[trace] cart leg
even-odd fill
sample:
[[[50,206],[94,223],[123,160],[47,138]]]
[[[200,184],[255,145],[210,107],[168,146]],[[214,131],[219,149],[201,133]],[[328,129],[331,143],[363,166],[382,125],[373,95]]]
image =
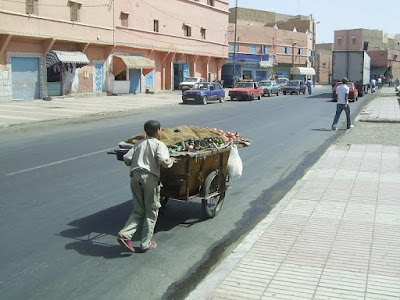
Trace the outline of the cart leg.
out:
[[[225,194],[225,177],[217,170],[210,173],[207,177],[204,184],[204,197],[202,200],[202,208],[203,214],[205,218],[212,218],[216,216],[219,212],[222,206],[224,200]],[[214,194],[211,198],[208,196]]]

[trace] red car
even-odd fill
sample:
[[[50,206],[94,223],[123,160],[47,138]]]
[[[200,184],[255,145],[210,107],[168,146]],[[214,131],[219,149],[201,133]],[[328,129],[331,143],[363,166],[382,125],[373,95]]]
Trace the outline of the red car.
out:
[[[245,81],[237,83],[235,87],[229,91],[229,96],[231,100],[237,99],[240,100],[254,100],[256,97],[259,101],[260,100],[263,92],[263,88],[260,86],[258,82],[250,81]]]
[[[349,88],[349,101],[357,101],[358,99],[358,91],[353,82],[348,82],[347,85]],[[336,93],[336,87],[342,84],[342,82],[337,82],[333,88],[332,91],[332,100],[335,102],[337,102]]]

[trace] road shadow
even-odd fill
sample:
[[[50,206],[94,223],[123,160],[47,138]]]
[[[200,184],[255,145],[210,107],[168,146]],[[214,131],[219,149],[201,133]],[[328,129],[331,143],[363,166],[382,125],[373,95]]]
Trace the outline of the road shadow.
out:
[[[325,101],[332,101],[332,93],[324,93],[320,94],[317,94],[308,96],[307,98],[313,99],[315,98],[328,99]]]
[[[73,240],[65,245],[65,249],[70,250],[74,250],[82,255],[102,257],[110,259],[115,258],[119,258],[131,255],[133,253],[123,253],[120,246],[116,241],[117,234],[124,225],[132,210],[132,201],[130,200],[88,216],[75,220],[66,225],[73,227],[65,230],[56,235]],[[161,232],[167,232],[178,226],[189,227],[203,221],[201,210],[201,203],[194,201],[191,203],[170,199],[165,207],[160,209],[158,218],[155,230],[155,234]],[[132,239],[134,243],[138,242],[140,238],[141,227],[139,227]]]

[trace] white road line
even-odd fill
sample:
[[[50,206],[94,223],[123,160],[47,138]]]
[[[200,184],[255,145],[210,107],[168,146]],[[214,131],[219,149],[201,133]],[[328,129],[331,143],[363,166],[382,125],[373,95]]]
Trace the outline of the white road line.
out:
[[[89,156],[101,153],[105,153],[105,152],[116,148],[114,147],[112,148],[111,148],[100,150],[95,152],[89,153],[74,157],[58,161],[46,164],[31,168],[18,171],[6,174],[4,175],[9,176],[11,176],[27,172],[33,171],[39,169],[44,168],[55,165],[64,163],[65,162],[71,161],[83,158]]]

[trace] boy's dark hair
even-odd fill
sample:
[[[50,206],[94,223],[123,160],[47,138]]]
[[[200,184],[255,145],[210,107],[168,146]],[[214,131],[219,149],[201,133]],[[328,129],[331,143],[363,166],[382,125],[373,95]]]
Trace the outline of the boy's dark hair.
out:
[[[144,129],[147,135],[151,137],[155,137],[157,133],[158,129],[162,128],[161,127],[161,125],[158,121],[154,120],[148,120],[144,125]]]

